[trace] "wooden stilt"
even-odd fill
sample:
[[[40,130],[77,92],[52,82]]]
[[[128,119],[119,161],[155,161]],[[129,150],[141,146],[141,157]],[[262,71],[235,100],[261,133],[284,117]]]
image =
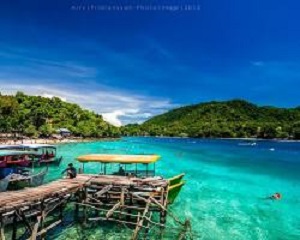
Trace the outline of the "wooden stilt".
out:
[[[137,223],[137,225],[132,236],[132,240],[137,240],[138,238],[139,231],[143,225],[144,220],[146,215],[148,212],[150,204],[151,203],[149,199],[148,203],[147,203],[141,219],[141,221],[140,219]]]
[[[120,203],[120,204],[123,208],[125,200],[125,198],[124,200],[125,196],[125,190],[123,187],[121,190]]]
[[[85,226],[87,223],[87,207],[85,206],[83,206],[83,222]],[[84,199],[87,199],[86,198],[87,194],[86,190],[87,191],[85,187],[84,192]],[[82,200],[84,201],[86,200],[84,200]]]
[[[16,240],[17,238],[17,217],[16,210],[13,215],[13,220],[12,235],[12,240]]]
[[[74,220],[77,221],[79,216],[79,204],[80,200],[79,196],[76,196],[75,209],[74,216]]]
[[[2,215],[0,215],[0,240],[5,240],[4,228],[5,224],[4,224]]]
[[[32,227],[27,220],[27,219],[24,213],[23,214],[23,210],[22,212],[20,209],[18,214],[21,218],[23,222],[31,234],[32,230]]]
[[[63,218],[63,202],[60,198],[59,211],[59,219],[62,220]]]
[[[144,240],[148,240],[149,239],[149,235],[150,221],[148,221],[147,226],[146,230],[145,228],[145,233]],[[150,220],[152,216],[152,212],[150,212],[149,218]]]
[[[41,221],[42,216],[38,216],[37,218],[37,222],[35,224],[31,235],[30,240],[36,240],[39,226]]]
[[[40,225],[40,229],[43,229],[44,221],[44,202],[42,199],[41,204],[41,218]]]

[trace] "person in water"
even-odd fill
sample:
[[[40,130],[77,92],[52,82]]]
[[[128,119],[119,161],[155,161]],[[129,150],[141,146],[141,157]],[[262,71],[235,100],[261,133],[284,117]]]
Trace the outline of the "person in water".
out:
[[[74,168],[72,163],[69,163],[67,168],[63,171],[62,172],[63,175],[66,171],[67,173],[67,177],[71,179],[76,178],[77,173],[76,168]]]
[[[268,197],[267,198],[267,199],[274,200],[280,200],[282,197],[281,193],[277,193],[279,192],[275,193],[272,195]]]

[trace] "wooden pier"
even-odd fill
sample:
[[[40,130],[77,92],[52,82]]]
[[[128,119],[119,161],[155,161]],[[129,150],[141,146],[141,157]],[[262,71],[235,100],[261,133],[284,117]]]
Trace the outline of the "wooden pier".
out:
[[[144,179],[110,175],[96,175],[80,174],[74,179],[62,179],[37,187],[16,191],[0,193],[0,240],[7,239],[6,229],[11,230],[10,239],[15,240],[20,238],[20,234],[17,230],[20,225],[25,226],[26,231],[22,234],[22,238],[31,240],[39,238],[44,239],[48,231],[53,228],[62,223],[64,215],[64,210],[68,203],[74,202],[75,206],[74,210],[75,216],[80,214],[85,222],[92,221],[111,221],[123,224],[132,228],[132,234],[131,239],[145,239],[149,232],[151,226],[164,230],[168,208],[168,181],[160,178],[148,178]],[[187,223],[181,223],[176,217],[169,213],[184,229]],[[52,222],[46,221],[46,218],[52,216]]]

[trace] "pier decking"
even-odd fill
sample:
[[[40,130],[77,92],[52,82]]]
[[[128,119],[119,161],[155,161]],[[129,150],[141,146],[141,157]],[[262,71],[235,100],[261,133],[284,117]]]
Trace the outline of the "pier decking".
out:
[[[142,233],[144,237],[149,233],[150,225],[154,224],[156,227],[163,228],[166,220],[167,208],[168,181],[160,178],[148,178],[144,179],[134,178],[129,178],[124,176],[79,174],[76,179],[65,179],[57,180],[42,186],[17,191],[0,193],[0,240],[6,239],[5,230],[6,226],[12,224],[12,228],[11,239],[18,239],[17,232],[18,225],[22,224],[27,227],[25,234],[28,239],[35,239],[39,236],[45,236],[48,231],[62,222],[63,218],[63,210],[69,202],[75,202],[75,215],[81,213],[85,221],[112,221],[122,223],[133,227],[133,231],[131,239],[139,239]],[[47,216],[52,215],[55,211],[59,213],[58,219],[47,226],[45,224]],[[159,222],[155,221],[152,217],[158,214]],[[97,212],[96,216],[88,214],[91,209],[93,213]]]

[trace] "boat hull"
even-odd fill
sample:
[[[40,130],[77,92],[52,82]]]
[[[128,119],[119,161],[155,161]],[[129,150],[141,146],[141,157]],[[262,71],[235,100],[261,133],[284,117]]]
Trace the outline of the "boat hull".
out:
[[[172,178],[168,179],[169,183],[168,190],[168,202],[169,204],[173,204],[175,200],[179,194],[182,188],[185,184],[185,181],[182,180],[185,174],[182,174],[175,176]]]

